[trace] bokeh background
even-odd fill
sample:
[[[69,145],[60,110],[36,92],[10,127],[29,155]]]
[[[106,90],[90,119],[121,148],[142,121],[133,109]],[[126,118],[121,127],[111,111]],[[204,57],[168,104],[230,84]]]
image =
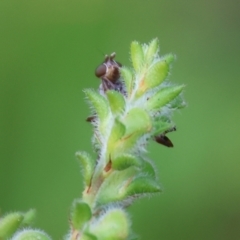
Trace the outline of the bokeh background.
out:
[[[169,135],[175,146],[172,150],[153,143],[149,147],[149,156],[154,159],[159,173],[159,178],[164,190],[162,194],[136,202],[130,209],[134,229],[143,239],[160,240],[173,240],[177,239],[190,240],[230,240],[240,239],[240,147],[239,142],[240,92],[240,13],[240,0],[213,0],[191,1],[187,0],[155,1],[131,0],[127,1],[44,0],[40,1],[18,0],[0,0],[0,6],[0,208],[3,213],[18,210],[27,211],[30,207],[39,210],[36,226],[45,230],[55,239],[61,239],[67,233],[69,208],[73,199],[81,195],[82,187],[80,170],[74,154],[78,150],[92,151],[90,140],[92,132],[91,127],[85,120],[89,113],[82,89],[87,88],[97,88],[100,82],[94,75],[94,69],[103,59],[104,55],[116,51],[118,61],[129,66],[129,47],[131,41],[149,42],[154,36],[160,39],[162,55],[173,51],[177,56],[170,79],[175,82],[187,84],[185,95],[189,107],[174,115],[178,130]]]

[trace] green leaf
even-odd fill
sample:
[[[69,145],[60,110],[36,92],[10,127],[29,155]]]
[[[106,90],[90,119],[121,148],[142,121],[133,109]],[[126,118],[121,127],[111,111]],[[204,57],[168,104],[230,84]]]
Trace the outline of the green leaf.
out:
[[[145,76],[141,81],[138,93],[139,96],[143,94],[145,91],[160,85],[166,78],[168,74],[169,70],[169,66],[166,61],[159,60],[150,67],[147,72]]]
[[[71,218],[70,218],[73,229],[80,230],[81,230],[84,224],[91,219],[92,215],[91,210],[88,204],[79,200],[75,200],[73,203],[71,211]]]
[[[125,118],[123,120],[124,125],[125,123],[126,128],[126,132],[125,136],[127,137],[132,134],[136,132],[140,132],[142,133],[149,132],[151,129],[152,128],[151,119],[147,112],[144,110],[140,108],[132,108],[127,114]]]
[[[171,122],[166,122],[159,120],[160,121],[156,121],[154,124],[154,128],[155,128],[154,134],[155,136],[159,134],[161,134],[167,130],[168,130],[174,127],[174,124]]]
[[[180,109],[186,107],[186,104],[181,95],[182,94],[178,95],[173,101],[172,100],[169,107],[173,109]]]
[[[184,87],[184,85],[179,85],[181,86],[172,86],[163,88],[153,96],[146,102],[146,106],[148,110],[158,110],[170,102],[179,95],[182,91]]]
[[[90,227],[90,231],[99,238],[97,239],[99,240],[126,240],[129,234],[130,230],[130,223],[127,215],[122,209],[118,208],[111,208],[103,215],[99,217],[98,221],[93,223]]]
[[[175,55],[174,55],[170,53],[171,54],[167,54],[162,58],[165,62],[166,60],[166,62],[169,66],[175,59]]]
[[[98,192],[97,198],[97,202],[99,206],[123,200],[125,197],[125,191],[126,187],[130,184],[131,180],[138,174],[140,170],[134,167],[130,167],[126,169],[121,171],[114,171],[106,178]]]
[[[139,176],[132,181],[126,189],[125,196],[125,197],[132,196],[140,194],[153,193],[161,192],[160,186],[159,185],[156,181],[156,180],[148,176]]]
[[[141,166],[142,171],[141,169],[142,174],[147,174],[145,175],[151,177],[156,180],[157,175],[156,170],[156,168],[150,160],[144,159],[142,161],[142,168]]]
[[[142,160],[133,155],[129,154],[122,154],[113,159],[112,160],[112,166],[114,170],[120,170],[118,171],[124,170],[132,166],[140,167],[142,164]]]
[[[120,70],[121,76],[123,77],[123,81],[124,81],[128,97],[129,96],[130,96],[132,92],[133,86],[133,74],[132,72],[129,68],[123,67]]]
[[[152,127],[151,119],[147,112],[144,110],[140,108],[132,108],[128,113],[122,121],[126,127],[126,132],[125,134],[118,142],[115,149],[114,149],[116,154],[119,154],[119,152],[125,152],[133,147],[142,135],[151,131]]]
[[[87,89],[83,91],[85,92],[87,98],[91,104],[98,116],[100,120],[101,121],[103,122],[107,117],[109,113],[109,109],[107,100],[100,94],[95,91],[91,89]]]
[[[107,155],[111,154],[111,158],[113,156],[112,153],[115,147],[116,147],[116,143],[122,138],[125,133],[126,129],[124,124],[122,123],[117,119],[116,118],[113,126],[114,127],[112,127],[110,135],[108,139],[107,150]]]
[[[23,230],[15,234],[11,240],[51,240],[51,239],[47,234],[40,230],[24,229],[26,230]]]
[[[125,100],[123,96],[120,92],[112,90],[110,90],[106,92],[106,95],[108,99],[111,110],[113,114],[118,114],[122,113],[125,107]]]
[[[23,226],[27,226],[32,225],[36,218],[36,211],[35,209],[31,209],[22,215],[24,216],[22,223]]]
[[[90,184],[92,175],[94,170],[95,164],[95,160],[86,152],[78,152],[77,151],[76,156],[80,163],[83,168],[83,176],[85,184],[85,185],[89,186]]]
[[[146,52],[145,57],[145,61],[147,65],[150,65],[154,59],[159,50],[159,40],[156,38],[152,40],[149,45]]]
[[[143,49],[141,45],[141,44],[136,41],[133,41],[131,45],[131,58],[133,66],[136,71],[140,71],[143,65],[144,61],[144,54]]]
[[[10,237],[18,228],[21,225],[24,218],[24,216],[23,214],[18,212],[14,212],[14,213],[7,214],[6,216],[0,219],[0,239],[6,239]]]

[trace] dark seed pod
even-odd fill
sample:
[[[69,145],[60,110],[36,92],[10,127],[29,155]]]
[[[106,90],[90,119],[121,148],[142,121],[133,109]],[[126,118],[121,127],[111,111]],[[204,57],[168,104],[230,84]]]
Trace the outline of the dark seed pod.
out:
[[[163,145],[167,147],[173,147],[173,143],[172,142],[167,136],[163,135],[158,135],[160,136],[155,136],[155,141],[158,143]]]
[[[174,128],[171,128],[167,130],[163,133],[154,137],[154,140],[158,143],[163,145],[167,147],[172,147],[174,146],[172,142],[166,135],[168,133],[174,131],[176,131],[176,127],[172,127]]]
[[[88,122],[94,122],[96,120],[96,116],[90,116],[85,120]]]

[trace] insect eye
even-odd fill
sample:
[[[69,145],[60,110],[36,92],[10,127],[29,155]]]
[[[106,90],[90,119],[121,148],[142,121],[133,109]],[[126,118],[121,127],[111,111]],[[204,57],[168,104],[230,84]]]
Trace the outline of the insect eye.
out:
[[[100,65],[96,68],[95,73],[96,77],[100,78],[101,77],[106,74],[107,67],[103,64]]]

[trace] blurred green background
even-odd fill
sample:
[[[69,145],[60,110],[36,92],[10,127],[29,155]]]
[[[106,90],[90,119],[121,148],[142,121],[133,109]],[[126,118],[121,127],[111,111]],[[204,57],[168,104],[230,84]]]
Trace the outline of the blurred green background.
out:
[[[116,51],[118,60],[125,65],[129,65],[129,47],[131,41],[149,42],[153,37],[159,37],[161,46],[161,54],[172,52],[176,54],[178,58],[174,65],[170,80],[187,85],[185,96],[189,106],[174,117],[178,130],[169,135],[175,146],[172,150],[153,143],[149,147],[149,155],[154,160],[159,171],[159,178],[164,190],[162,194],[136,202],[130,209],[134,229],[143,239],[160,240],[171,240],[180,239],[189,240],[240,239],[240,148],[239,144],[240,90],[239,66],[240,60],[240,0],[165,1],[145,1],[135,0],[123,1],[44,0],[40,1],[18,0],[0,0],[0,167],[0,206],[2,213],[17,210],[25,211],[32,207],[38,210],[36,226],[45,230],[55,239],[60,239],[68,232],[68,213],[72,200],[80,196],[82,189],[80,170],[74,154],[78,150],[92,151],[90,140],[92,132],[91,127],[85,120],[89,113],[82,90],[86,88],[97,88],[100,82],[94,75],[94,69],[103,59],[104,55]]]

